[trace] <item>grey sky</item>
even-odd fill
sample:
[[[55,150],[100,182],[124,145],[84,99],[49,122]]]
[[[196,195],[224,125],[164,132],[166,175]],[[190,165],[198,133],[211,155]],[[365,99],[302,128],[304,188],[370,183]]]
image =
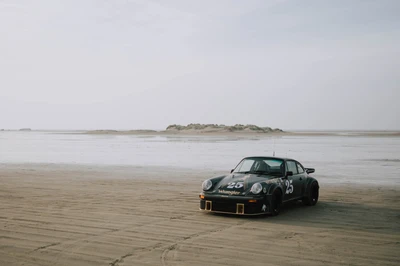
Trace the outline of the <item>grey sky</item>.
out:
[[[183,124],[194,123],[253,124],[291,129],[400,129],[400,1],[367,0],[363,1],[305,1],[254,1],[122,0],[109,1],[93,0],[58,1],[54,0],[0,0],[0,128],[83,129],[110,128],[125,129],[146,128],[161,129],[170,124]]]

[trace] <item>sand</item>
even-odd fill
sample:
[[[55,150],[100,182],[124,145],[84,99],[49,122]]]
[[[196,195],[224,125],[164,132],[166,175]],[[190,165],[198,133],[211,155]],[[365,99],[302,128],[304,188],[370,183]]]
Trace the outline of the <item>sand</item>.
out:
[[[321,184],[320,201],[315,207],[307,207],[299,203],[286,205],[284,210],[279,216],[243,217],[209,214],[198,211],[198,194],[202,179],[216,173],[191,171],[187,169],[126,167],[109,167],[66,165],[4,165],[0,166],[0,265],[202,265],[398,265],[400,258],[400,187],[330,186]],[[162,179],[155,178],[162,175]]]

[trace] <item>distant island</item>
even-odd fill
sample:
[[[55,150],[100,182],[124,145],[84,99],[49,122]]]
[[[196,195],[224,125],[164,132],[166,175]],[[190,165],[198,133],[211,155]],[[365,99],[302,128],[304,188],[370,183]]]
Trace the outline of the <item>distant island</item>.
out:
[[[326,136],[357,137],[361,136],[368,137],[400,137],[400,131],[376,130],[340,130],[334,131],[314,130],[304,131],[306,130],[288,131],[284,131],[278,128],[264,127],[251,124],[244,125],[242,124],[229,125],[219,124],[208,124],[193,123],[186,125],[173,124],[168,126],[163,130],[142,129],[130,130],[101,129],[97,130],[91,130],[87,131],[83,130],[65,130],[61,131],[53,130],[40,130],[56,134],[78,134],[101,135],[124,135],[153,136],[209,136],[251,138],[260,138],[264,137],[268,138],[272,136]],[[25,132],[41,132],[30,128],[22,128],[20,129],[0,129],[0,132],[10,132],[14,131]]]
[[[246,125],[238,124],[232,126],[228,126],[221,124],[220,125],[216,124],[190,124],[186,126],[178,125],[169,125],[166,129],[167,132],[176,132],[193,131],[201,133],[222,132],[241,132],[246,133],[244,132],[255,133],[274,133],[278,132],[282,134],[283,130],[278,128],[273,129],[269,127],[261,127],[254,125],[250,124]]]
[[[250,124],[246,125],[238,124],[231,126],[220,124],[189,124],[186,126],[173,124],[168,126],[165,130],[160,131],[152,130],[127,130],[123,131],[111,130],[93,130],[85,132],[87,134],[124,134],[128,135],[130,134],[134,135],[135,134],[139,135],[141,134],[150,135],[191,134],[209,134],[226,135],[237,134],[241,135],[252,134],[285,133],[282,129],[276,128],[266,127],[262,127]]]

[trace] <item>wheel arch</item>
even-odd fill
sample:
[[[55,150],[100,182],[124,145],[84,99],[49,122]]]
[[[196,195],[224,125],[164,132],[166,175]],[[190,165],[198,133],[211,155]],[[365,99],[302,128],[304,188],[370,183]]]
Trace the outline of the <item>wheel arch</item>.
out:
[[[275,184],[270,184],[267,192],[267,195],[272,195],[275,190],[278,189],[282,192],[280,193],[283,193],[283,189],[281,185],[277,183],[273,183]]]
[[[284,195],[282,186],[275,184],[271,186],[268,191],[268,196],[272,196],[275,192],[275,191],[279,191],[279,192],[281,196],[281,203],[283,200]]]
[[[319,183],[315,178],[311,177],[308,177],[307,180],[306,187],[304,193],[304,195],[302,196],[308,195],[309,190],[310,191],[311,186],[315,181],[317,184],[319,189],[320,185],[319,187]]]

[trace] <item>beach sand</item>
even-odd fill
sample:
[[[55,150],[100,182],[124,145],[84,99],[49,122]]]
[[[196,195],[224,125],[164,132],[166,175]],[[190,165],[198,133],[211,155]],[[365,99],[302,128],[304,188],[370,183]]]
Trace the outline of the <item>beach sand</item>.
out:
[[[398,265],[400,258],[400,187],[347,186],[343,185],[331,186],[321,184],[320,201],[315,207],[304,206],[300,203],[288,204],[278,217],[242,217],[210,214],[199,211],[198,195],[202,180],[216,173],[204,171],[195,173],[189,169],[126,167],[112,167],[42,164],[35,165],[23,164],[2,164],[0,168],[0,265],[192,265]]]

